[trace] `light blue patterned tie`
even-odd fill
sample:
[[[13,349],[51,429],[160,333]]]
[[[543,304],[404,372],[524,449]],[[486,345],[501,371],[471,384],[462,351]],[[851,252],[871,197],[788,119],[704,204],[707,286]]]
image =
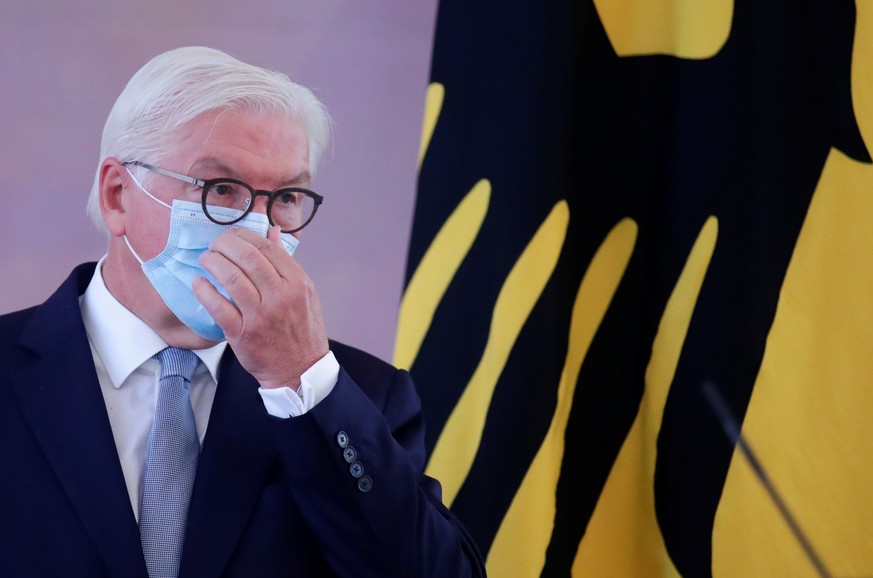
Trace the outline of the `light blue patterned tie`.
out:
[[[143,550],[150,578],[176,578],[178,572],[185,532],[188,508],[196,472],[200,449],[193,413],[189,397],[190,380],[199,360],[192,351],[168,347],[154,356],[161,363],[161,374],[154,421],[148,440],[147,456],[143,478],[139,525]]]

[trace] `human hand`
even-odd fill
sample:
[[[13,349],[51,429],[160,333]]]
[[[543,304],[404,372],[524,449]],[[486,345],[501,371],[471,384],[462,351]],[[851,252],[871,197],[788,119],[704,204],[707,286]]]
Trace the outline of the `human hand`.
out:
[[[253,375],[264,388],[290,386],[296,388],[300,383],[300,375],[328,352],[328,345],[319,299],[311,280],[298,262],[282,248],[279,227],[271,227],[266,238],[240,228],[230,228],[212,241],[209,249],[200,256],[201,265],[226,289],[234,302],[227,301],[206,278],[197,278],[192,285],[195,294],[215,321],[224,331],[227,339],[243,367]]]

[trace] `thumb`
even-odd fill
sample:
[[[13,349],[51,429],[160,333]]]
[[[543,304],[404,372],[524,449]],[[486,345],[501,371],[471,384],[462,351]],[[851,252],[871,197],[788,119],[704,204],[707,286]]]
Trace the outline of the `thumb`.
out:
[[[279,226],[273,225],[268,229],[267,238],[269,240],[275,244],[281,245],[281,230]]]

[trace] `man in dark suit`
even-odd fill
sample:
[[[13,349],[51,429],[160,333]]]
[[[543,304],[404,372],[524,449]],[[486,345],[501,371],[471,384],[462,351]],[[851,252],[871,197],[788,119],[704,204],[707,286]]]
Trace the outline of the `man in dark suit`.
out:
[[[104,129],[101,158],[89,208],[110,235],[107,255],[97,263],[81,265],[44,305],[0,317],[0,546],[0,576],[246,576],[452,577],[485,575],[481,558],[466,532],[441,503],[439,484],[424,475],[423,426],[419,400],[408,374],[353,348],[328,340],[314,286],[292,255],[299,232],[313,217],[322,199],[308,188],[328,135],[328,117],[312,94],[283,75],[248,65],[210,48],[184,48],[157,56],[133,77],[114,105]]]

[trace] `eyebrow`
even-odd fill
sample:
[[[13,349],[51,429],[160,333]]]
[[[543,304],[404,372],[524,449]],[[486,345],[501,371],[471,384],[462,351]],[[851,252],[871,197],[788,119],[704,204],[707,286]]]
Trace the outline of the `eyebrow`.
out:
[[[199,171],[209,171],[215,174],[219,174],[223,177],[233,178],[238,180],[242,180],[238,172],[218,157],[209,156],[197,160],[190,168],[190,173],[196,173]],[[308,170],[293,177],[284,180],[281,188],[292,186],[298,186],[302,184],[309,184],[311,181],[311,176]]]

